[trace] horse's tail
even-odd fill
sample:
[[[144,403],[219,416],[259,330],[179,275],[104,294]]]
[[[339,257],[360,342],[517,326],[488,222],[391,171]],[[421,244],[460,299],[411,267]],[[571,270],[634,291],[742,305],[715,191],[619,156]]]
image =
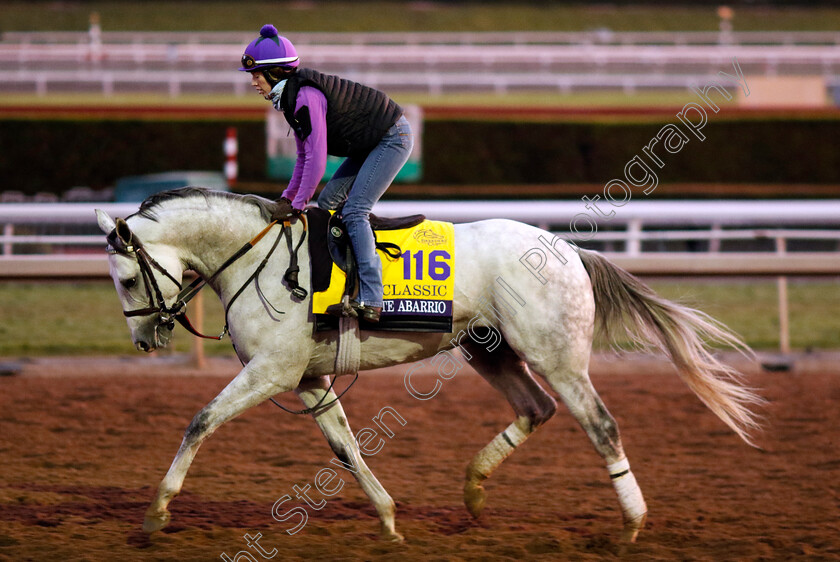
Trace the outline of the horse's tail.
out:
[[[603,333],[611,342],[618,329],[624,332],[636,344],[646,347],[652,345],[658,346],[676,366],[681,377],[702,402],[747,443],[756,447],[750,432],[760,429],[759,418],[749,407],[762,404],[764,400],[742,384],[741,374],[718,360],[712,353],[708,343],[722,343],[752,356],[752,350],[732,331],[703,312],[671,302],[655,294],[653,290],[625,270],[613,264],[600,254],[580,249],[580,256],[591,280],[596,306],[596,315]]]

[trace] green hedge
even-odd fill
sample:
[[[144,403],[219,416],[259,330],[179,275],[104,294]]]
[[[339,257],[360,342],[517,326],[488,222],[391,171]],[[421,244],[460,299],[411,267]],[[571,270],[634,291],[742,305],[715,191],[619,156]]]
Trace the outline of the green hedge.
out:
[[[1,189],[12,189],[31,194],[41,191],[60,193],[73,186],[85,185],[95,188],[111,186],[122,176],[163,172],[175,170],[222,170],[224,162],[223,144],[228,126],[235,125],[238,130],[240,177],[263,179],[265,163],[265,126],[262,122],[164,121],[86,120],[80,121],[58,120],[0,120],[0,177],[3,181]]]
[[[41,191],[60,193],[73,186],[86,185],[96,188],[110,186],[121,176],[179,170],[222,170],[224,159],[222,146],[228,125],[238,128],[240,179],[244,182],[265,182],[265,128],[263,122],[241,121],[0,120],[0,189],[15,189],[31,194]],[[622,176],[626,162],[641,151],[668,120],[641,123],[588,121],[553,123],[430,120],[424,125],[424,183],[448,185],[602,183]],[[661,153],[666,166],[657,172],[661,183],[721,183],[840,184],[840,153],[831,141],[840,133],[840,117],[723,120],[710,115],[703,142],[689,134],[690,140],[677,155]]]
[[[425,125],[424,154],[424,182],[435,184],[605,183],[611,179],[622,177],[625,164],[642,150],[668,121],[653,123],[544,123],[431,121]],[[678,154],[666,154],[660,146],[654,150],[666,164],[656,172],[661,182],[690,183],[722,182],[729,183],[840,183],[840,153],[831,140],[840,134],[840,119],[817,119],[716,121],[712,114],[703,132],[707,139],[701,141],[683,128],[690,140]]]

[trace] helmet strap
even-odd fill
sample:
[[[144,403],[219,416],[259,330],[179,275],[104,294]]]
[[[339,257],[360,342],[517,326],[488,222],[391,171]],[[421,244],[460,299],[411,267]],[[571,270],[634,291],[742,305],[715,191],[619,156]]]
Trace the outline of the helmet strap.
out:
[[[292,68],[284,68],[279,66],[265,69],[262,72],[265,79],[272,88],[277,85],[280,81],[285,79],[292,75],[296,69]]]
[[[271,72],[275,69],[270,68],[262,70],[262,74],[269,85],[273,88],[279,81],[275,74],[276,73]]]

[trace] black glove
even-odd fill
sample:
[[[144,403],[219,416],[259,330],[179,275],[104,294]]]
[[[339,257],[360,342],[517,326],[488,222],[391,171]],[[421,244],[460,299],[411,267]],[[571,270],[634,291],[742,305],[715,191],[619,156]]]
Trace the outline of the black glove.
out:
[[[281,222],[285,220],[290,220],[299,216],[301,211],[293,207],[291,202],[288,198],[282,197],[280,199],[276,200],[271,213],[271,220]]]

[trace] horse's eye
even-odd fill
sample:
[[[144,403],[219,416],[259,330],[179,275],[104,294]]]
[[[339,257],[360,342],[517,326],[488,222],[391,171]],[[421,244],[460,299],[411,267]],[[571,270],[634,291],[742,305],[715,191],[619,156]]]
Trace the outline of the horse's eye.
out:
[[[121,283],[126,289],[130,289],[136,285],[136,278],[128,278],[130,279],[125,279],[121,281]]]

